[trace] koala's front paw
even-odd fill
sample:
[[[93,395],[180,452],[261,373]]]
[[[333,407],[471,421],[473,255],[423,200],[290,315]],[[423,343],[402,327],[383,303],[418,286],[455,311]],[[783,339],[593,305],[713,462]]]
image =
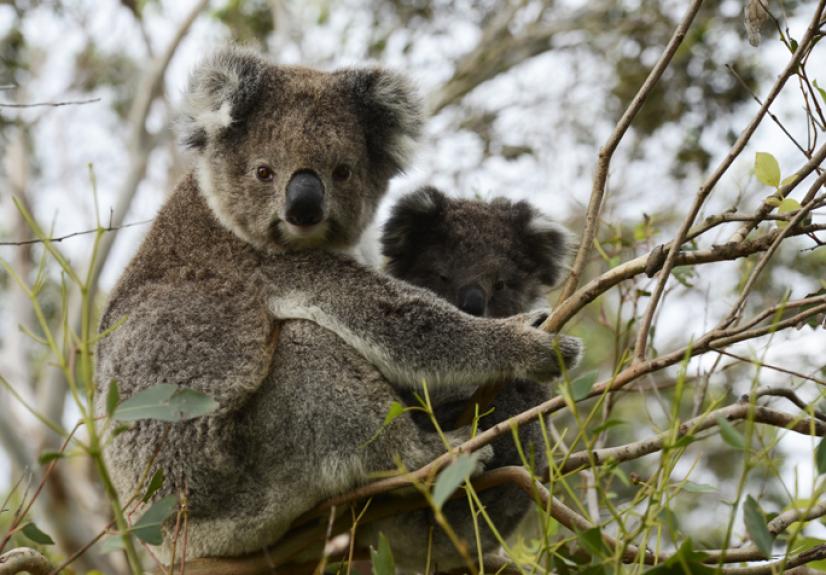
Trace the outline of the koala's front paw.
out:
[[[576,366],[580,358],[582,349],[581,341],[577,338],[556,334],[550,334],[534,328],[524,328],[527,336],[530,340],[530,350],[528,359],[525,365],[525,372],[528,379],[539,381],[548,381],[560,376],[564,370],[569,370]]]

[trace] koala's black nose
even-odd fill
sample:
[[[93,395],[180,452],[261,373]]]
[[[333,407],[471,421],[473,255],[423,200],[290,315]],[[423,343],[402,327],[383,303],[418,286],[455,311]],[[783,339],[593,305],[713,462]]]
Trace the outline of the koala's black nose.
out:
[[[458,306],[462,311],[475,316],[484,316],[486,309],[486,297],[485,293],[481,287],[477,285],[469,285],[460,289],[458,297]]]
[[[310,171],[299,171],[293,175],[286,187],[286,220],[291,224],[298,226],[311,226],[321,222],[324,214],[324,187],[322,182],[316,174]]]

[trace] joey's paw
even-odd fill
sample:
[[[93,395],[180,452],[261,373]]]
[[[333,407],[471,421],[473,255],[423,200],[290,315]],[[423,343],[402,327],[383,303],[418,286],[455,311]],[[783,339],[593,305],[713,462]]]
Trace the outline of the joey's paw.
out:
[[[548,381],[562,375],[563,371],[569,370],[577,365],[581,356],[582,344],[578,338],[556,334],[550,334],[537,330],[532,330],[530,336],[533,340],[534,353],[532,355],[531,364],[526,371],[529,379],[540,381]]]

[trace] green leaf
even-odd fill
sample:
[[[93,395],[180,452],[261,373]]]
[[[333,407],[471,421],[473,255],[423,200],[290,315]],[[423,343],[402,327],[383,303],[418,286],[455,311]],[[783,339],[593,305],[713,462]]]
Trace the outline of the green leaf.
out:
[[[395,575],[396,571],[391,548],[387,539],[384,534],[380,532],[379,535],[378,550],[370,548],[373,575]]]
[[[743,507],[744,515],[744,520],[747,531],[751,539],[766,559],[771,558],[772,545],[774,537],[769,532],[766,519],[762,511],[756,501],[749,495],[747,497]]]
[[[799,174],[795,173],[789,176],[788,176],[781,181],[780,185],[783,187],[787,186],[793,183],[798,179],[799,179]]]
[[[383,423],[384,426],[387,426],[399,416],[404,413],[404,408],[398,401],[393,401],[390,406],[387,413]]]
[[[697,483],[689,481],[684,481],[681,485],[682,490],[687,492],[694,493],[717,493],[719,489],[715,486],[707,484]]]
[[[817,80],[813,80],[813,84],[820,94],[821,98],[823,99],[824,103],[826,103],[826,90],[825,90],[818,85]]]
[[[816,449],[815,454],[816,467],[819,474],[826,473],[826,436],[820,440]]]
[[[594,370],[586,373],[580,376],[571,383],[571,394],[574,401],[578,401],[588,396],[598,377],[598,371]]]
[[[119,405],[114,411],[113,418],[120,421],[134,421],[142,419],[153,419],[170,422],[177,422],[209,414],[218,408],[218,403],[204,393],[192,389],[180,388],[170,384],[158,384],[136,394]]]
[[[99,554],[107,554],[112,552],[121,550],[125,549],[125,543],[122,536],[117,535],[106,538],[102,543],[99,548]]]
[[[444,469],[440,473],[434,485],[432,496],[434,506],[439,510],[444,503],[464,481],[468,479],[470,475],[476,467],[479,457],[479,453],[461,454],[457,459]]]
[[[53,545],[54,543],[51,537],[38,528],[32,521],[22,527],[21,531],[24,536],[36,543],[44,545]]]
[[[106,400],[106,413],[107,417],[111,418],[115,412],[117,406],[120,401],[120,396],[117,381],[113,379],[110,383],[107,393]]]
[[[145,503],[149,501],[152,497],[162,486],[164,482],[165,478],[163,469],[158,469],[153,475],[150,480],[142,500]]]
[[[577,537],[582,547],[592,555],[599,557],[607,557],[609,552],[603,540],[599,527],[593,527],[593,528],[583,531],[577,533]]]
[[[745,441],[741,433],[734,428],[730,422],[723,418],[718,416],[716,419],[720,430],[720,435],[726,443],[735,448],[741,450],[745,448]]]
[[[778,206],[778,213],[786,213],[793,212],[801,208],[801,204],[796,200],[792,198],[784,198]]]
[[[153,545],[161,545],[163,537],[161,528],[163,524],[176,510],[178,505],[178,501],[176,495],[169,495],[155,502],[141,517],[133,526],[131,530],[138,538],[147,543]]]
[[[701,561],[708,555],[694,550],[690,537],[684,541],[676,553],[672,555],[661,564],[644,572],[644,575],[710,575],[715,572]]]
[[[769,153],[761,152],[755,153],[755,174],[759,181],[766,185],[774,187],[778,187],[780,183],[781,177],[780,167],[774,156]]]
[[[38,458],[39,465],[45,465],[55,460],[60,459],[64,457],[64,453],[58,451],[46,450],[41,452]]]

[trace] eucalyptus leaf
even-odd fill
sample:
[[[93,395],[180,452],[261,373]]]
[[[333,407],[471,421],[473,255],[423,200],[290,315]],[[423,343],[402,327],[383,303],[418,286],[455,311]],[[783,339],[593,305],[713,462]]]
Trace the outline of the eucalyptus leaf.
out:
[[[22,527],[21,532],[27,538],[36,543],[43,545],[53,545],[54,543],[52,538],[37,527],[32,521]]]
[[[42,452],[41,452],[38,458],[38,462],[42,465],[47,464],[55,460],[60,459],[64,457],[64,453],[57,451],[47,450]]]
[[[373,575],[395,575],[396,570],[391,548],[387,539],[383,533],[379,533],[378,549],[370,549]]]
[[[125,543],[122,536],[118,535],[114,535],[103,540],[99,548],[99,554],[107,554],[115,551],[119,551],[125,549]]]
[[[778,187],[781,180],[781,174],[779,165],[776,159],[772,154],[764,152],[757,152],[755,156],[755,174],[759,181],[766,185],[774,187]]]
[[[390,406],[384,420],[383,425],[387,426],[399,416],[404,413],[404,408],[398,401],[393,401]]]
[[[735,448],[741,450],[745,448],[745,441],[741,433],[735,429],[733,425],[730,422],[723,418],[718,416],[716,420],[720,430],[720,435],[726,443]]]
[[[468,479],[470,475],[476,467],[479,456],[478,452],[471,454],[462,454],[453,462],[440,472],[434,486],[432,495],[434,504],[437,509],[440,509],[444,503],[464,481]]]
[[[142,499],[144,503],[149,501],[152,497],[163,485],[165,478],[163,469],[158,469],[153,475],[149,482],[149,483]]]
[[[602,558],[608,556],[609,552],[603,540],[601,531],[598,526],[593,528],[583,531],[577,533],[577,537],[582,547],[592,555]]]
[[[163,538],[161,528],[163,524],[176,510],[179,502],[174,494],[163,498],[152,504],[149,508],[132,527],[131,532],[141,540],[151,545],[161,545]]]
[[[769,531],[765,516],[756,501],[749,495],[744,503],[743,509],[745,526],[750,537],[760,551],[767,559],[771,557],[772,546],[774,538]]]
[[[142,419],[152,419],[170,422],[177,422],[209,414],[217,409],[218,403],[204,393],[192,389],[182,388],[169,384],[158,384],[134,395],[120,404],[113,412],[113,418],[120,421],[134,421]]]
[[[824,437],[819,442],[815,452],[815,460],[818,473],[821,474],[826,473],[826,437]]]

